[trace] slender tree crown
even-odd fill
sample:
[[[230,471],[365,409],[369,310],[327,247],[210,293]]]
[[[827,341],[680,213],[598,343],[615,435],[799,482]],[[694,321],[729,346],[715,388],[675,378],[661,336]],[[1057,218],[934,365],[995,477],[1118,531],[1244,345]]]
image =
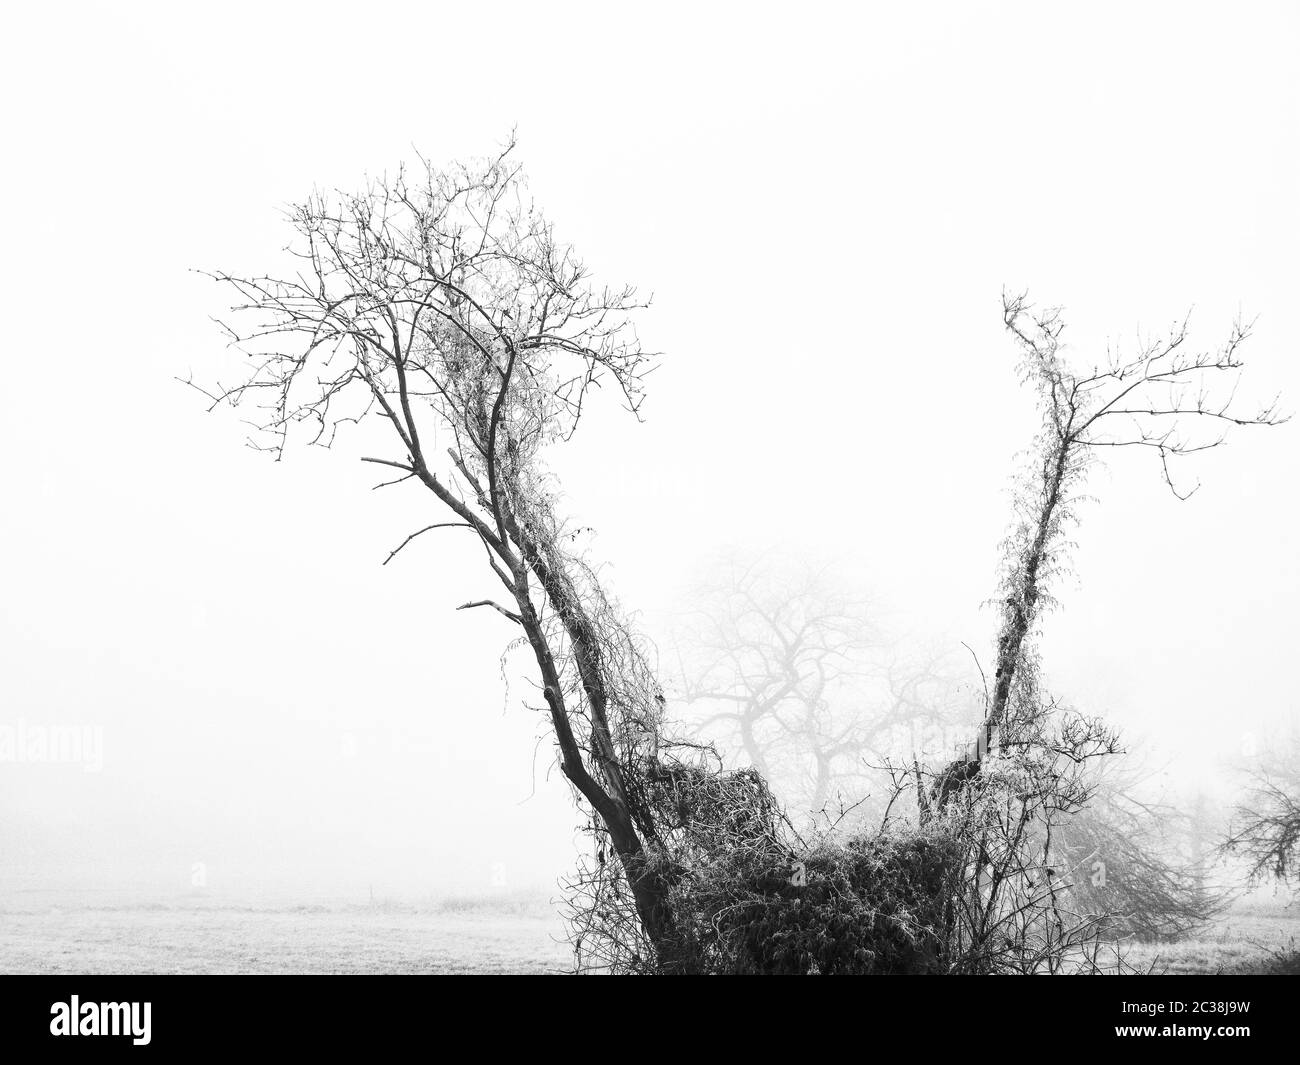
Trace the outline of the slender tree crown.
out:
[[[478,538],[507,604],[484,598],[460,608],[489,607],[523,630],[520,642],[531,650],[563,773],[585,804],[601,855],[611,845],[651,956],[672,930],[664,880],[649,858],[662,844],[648,789],[648,764],[659,757],[664,702],[638,638],[623,622],[586,562],[572,550],[542,456],[547,446],[573,437],[590,393],[603,387],[615,391],[634,414],[639,413],[652,360],[637,339],[631,315],[646,304],[631,288],[601,288],[528,198],[519,167],[510,161],[513,142],[495,157],[475,164],[433,168],[370,182],[359,193],[316,194],[290,211],[298,269],[282,277],[212,274],[240,296],[226,334],[251,361],[239,381],[205,392],[215,404],[253,405],[254,445],[281,454],[295,425],[306,423],[311,442],[330,446],[340,425],[367,419],[388,424],[401,451],[364,459],[400,472],[384,486],[412,482],[429,490],[455,519],[435,522],[409,535],[388,560],[418,536],[435,529],[465,528]]]
[[[1065,328],[1059,307],[1036,312],[1023,295],[1003,297],[1003,321],[1020,348],[1019,374],[1035,393],[1043,423],[1031,449],[1033,457],[1015,499],[1013,525],[1004,546],[1000,591],[1003,617],[988,718],[995,727],[1005,718],[1016,672],[1032,664],[1026,641],[1050,596],[1051,584],[1064,567],[1069,544],[1065,534],[1077,521],[1076,509],[1089,467],[1105,449],[1140,449],[1156,454],[1166,486],[1180,501],[1189,498],[1200,486],[1180,487],[1173,464],[1224,444],[1233,427],[1277,425],[1284,420],[1276,400],[1249,409],[1238,397],[1242,347],[1250,334],[1250,325],[1235,321],[1226,341],[1216,348],[1195,350],[1188,343],[1188,319],[1174,325],[1165,337],[1144,342],[1133,355],[1111,349],[1104,362],[1082,371],[1069,367],[1061,338]]]

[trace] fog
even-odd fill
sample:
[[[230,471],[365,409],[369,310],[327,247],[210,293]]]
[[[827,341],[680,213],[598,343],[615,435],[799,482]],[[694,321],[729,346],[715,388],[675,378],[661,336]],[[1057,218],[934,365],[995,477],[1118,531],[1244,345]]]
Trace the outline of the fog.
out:
[[[607,584],[662,650],[698,577],[723,548],[820,560],[875,601],[893,638],[992,648],[998,547],[1009,520],[1009,488],[1038,422],[999,315],[1003,286],[1065,308],[1071,350],[1085,365],[1188,312],[1196,346],[1220,344],[1237,314],[1257,316],[1242,394],[1299,399],[1300,13],[1291,5],[1090,5],[1071,14],[1037,5],[844,6],[626,9],[312,4],[36,9],[11,12],[3,46],[6,354],[0,421],[7,503],[0,515],[0,724],[15,730],[90,729],[100,756],[0,761],[0,889],[345,896],[550,888],[573,862],[577,817],[519,659],[500,660],[513,633],[500,617],[453,609],[492,588],[476,545],[423,537],[385,567],[384,559],[431,511],[414,490],[375,491],[356,433],[327,449],[293,448],[281,463],[241,446],[246,430],[177,379],[207,380],[230,359],[213,322],[229,299],[193,269],[265,270],[280,260],[286,205],[318,187],[351,187],[421,153],[436,162],[491,153],[515,128],[534,197],[600,278],[654,291],[639,333],[661,357],[641,424],[605,394],[552,463]],[[1093,476],[1068,580],[1040,644],[1052,688],[1118,725],[1176,792],[1232,799],[1235,764],[1300,719],[1294,680],[1300,440],[1294,423],[1235,433],[1227,447],[1190,460],[1203,487],[1185,503],[1169,494],[1154,456],[1117,454]]]

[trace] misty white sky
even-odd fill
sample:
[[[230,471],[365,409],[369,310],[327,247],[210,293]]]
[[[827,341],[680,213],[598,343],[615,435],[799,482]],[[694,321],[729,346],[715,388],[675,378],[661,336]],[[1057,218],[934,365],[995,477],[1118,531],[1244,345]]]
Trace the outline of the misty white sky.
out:
[[[200,860],[214,889],[314,892],[485,889],[498,863],[512,885],[549,884],[570,864],[573,814],[536,718],[501,688],[498,658],[511,632],[498,618],[451,608],[490,589],[478,553],[430,539],[381,569],[385,554],[430,513],[423,499],[371,494],[354,446],[292,454],[279,466],[241,447],[241,428],[174,380],[218,365],[224,295],[191,268],[265,269],[288,237],[279,210],[317,186],[350,186],[421,152],[437,161],[488,153],[516,127],[535,198],[602,279],[634,281],[656,296],[640,333],[663,357],[641,425],[612,406],[597,410],[555,465],[615,592],[657,637],[709,553],[731,545],[837,558],[846,578],[890,603],[897,628],[990,649],[998,543],[1008,522],[1007,485],[1036,422],[999,317],[1003,285],[1064,306],[1080,360],[1193,311],[1193,341],[1219,343],[1238,311],[1258,317],[1244,390],[1300,406],[1300,64],[1300,8],[1288,3],[816,5],[492,5],[305,5],[27,5],[9,12],[2,45],[5,368],[0,413],[7,504],[0,513],[0,723],[101,727],[105,766],[0,764],[0,842],[6,883],[133,884],[184,892]],[[1063,609],[1045,625],[1044,666],[1053,685],[1083,708],[1108,715],[1188,785],[1227,795],[1242,739],[1294,723],[1300,421],[1272,431],[1244,431],[1197,467],[1203,488],[1181,505],[1164,489],[1153,457],[1123,455],[1095,477]]]

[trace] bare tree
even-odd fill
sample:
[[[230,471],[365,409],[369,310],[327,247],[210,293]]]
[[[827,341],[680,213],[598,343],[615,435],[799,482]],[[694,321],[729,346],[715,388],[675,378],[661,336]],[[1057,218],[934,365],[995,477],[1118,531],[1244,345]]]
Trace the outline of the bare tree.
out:
[[[1118,751],[1116,734],[1096,718],[1083,715],[1034,690],[1034,699],[1020,701],[1014,729],[999,746],[980,755],[981,774],[954,789],[951,768],[933,774],[916,761],[910,766],[892,765],[894,791],[884,829],[903,795],[914,789],[922,828],[940,831],[956,842],[956,855],[941,935],[948,973],[1049,973],[1107,970],[1100,956],[1106,916],[1079,905],[1072,876],[1059,866],[1058,834],[1092,801],[1098,786],[1093,767]]]
[[[941,776],[940,789],[949,792],[974,776],[990,746],[1006,740],[1020,701],[1031,710],[1036,704],[1036,660],[1029,641],[1043,610],[1053,602],[1048,588],[1068,563],[1068,532],[1077,522],[1081,492],[1092,461],[1107,448],[1145,450],[1157,457],[1164,482],[1177,498],[1186,500],[1199,485],[1180,490],[1175,464],[1190,456],[1221,446],[1233,427],[1276,425],[1285,420],[1273,402],[1248,410],[1237,400],[1242,346],[1249,337],[1249,325],[1238,320],[1222,346],[1199,351],[1188,347],[1187,319],[1173,326],[1166,337],[1145,342],[1133,356],[1110,350],[1104,362],[1081,372],[1067,366],[1061,338],[1065,327],[1058,307],[1036,313],[1024,296],[1003,296],[1003,321],[1021,349],[1021,378],[1034,389],[1043,422],[1033,447],[1033,461],[1014,500],[1015,520],[1006,544],[1000,594],[1002,616],[982,732],[968,752]]]
[[[1060,829],[1056,837],[1055,866],[1069,877],[1075,902],[1095,914],[1106,914],[1106,936],[1131,935],[1143,940],[1176,939],[1195,931],[1224,909],[1230,895],[1212,883],[1199,836],[1207,816],[1202,802],[1189,807],[1162,797],[1147,797],[1145,774],[1116,758],[1100,765],[1090,803]]]
[[[211,274],[238,294],[232,320],[223,323],[233,344],[249,358],[238,381],[206,391],[213,405],[252,406],[253,444],[281,453],[299,423],[309,427],[308,440],[329,446],[342,423],[376,421],[387,428],[393,451],[362,460],[394,472],[385,485],[413,485],[427,491],[441,515],[407,537],[393,554],[434,530],[455,530],[473,537],[484,551],[484,574],[498,590],[458,609],[486,608],[519,634],[531,652],[563,773],[592,814],[603,857],[606,846],[634,900],[635,918],[651,950],[671,939],[672,922],[661,865],[650,859],[662,842],[644,789],[645,763],[658,755],[663,702],[638,641],[619,618],[588,565],[572,551],[543,455],[573,435],[594,390],[613,390],[633,413],[639,412],[652,359],[637,340],[631,317],[645,305],[632,288],[600,287],[527,196],[512,142],[493,159],[439,170],[425,163],[352,193],[316,194],[290,211],[297,268],[279,277]]]
[[[1222,347],[1207,351],[1188,350],[1186,320],[1130,357],[1111,352],[1104,364],[1079,373],[1066,366],[1061,338],[1064,326],[1058,309],[1035,314],[1024,296],[1003,299],[1003,322],[1021,347],[1021,376],[1035,391],[1042,419],[1030,467],[1015,498],[1015,522],[1004,547],[1000,626],[982,728],[960,757],[930,777],[917,762],[911,767],[923,823],[945,822],[963,845],[963,869],[946,928],[955,971],[1059,971],[1068,966],[1096,969],[1102,934],[1111,914],[1090,912],[1092,897],[1058,868],[1070,849],[1065,833],[1077,832],[1101,785],[1095,767],[1119,750],[1117,736],[1100,720],[1069,710],[1041,688],[1031,636],[1051,598],[1050,587],[1068,563],[1069,539],[1089,467],[1103,448],[1145,448],[1157,457],[1165,483],[1180,500],[1189,497],[1174,478],[1177,461],[1222,444],[1230,427],[1280,423],[1275,403],[1244,412],[1236,401],[1241,349],[1249,329],[1238,322]]]
[[[1249,771],[1246,793],[1234,810],[1227,836],[1221,847],[1222,852],[1242,856],[1249,862],[1249,875],[1252,880],[1272,879],[1295,886],[1300,884],[1300,741],[1293,737],[1287,745],[1273,753]]]

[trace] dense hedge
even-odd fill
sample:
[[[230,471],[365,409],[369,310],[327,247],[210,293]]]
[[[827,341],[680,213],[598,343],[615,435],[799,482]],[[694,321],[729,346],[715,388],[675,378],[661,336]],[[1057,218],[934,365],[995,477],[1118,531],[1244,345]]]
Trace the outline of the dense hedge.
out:
[[[695,868],[678,886],[677,911],[699,971],[741,974],[848,974],[933,973],[943,969],[944,918],[957,851],[951,839],[939,833],[913,830],[825,843],[805,855],[756,848],[738,850],[706,868]]]

